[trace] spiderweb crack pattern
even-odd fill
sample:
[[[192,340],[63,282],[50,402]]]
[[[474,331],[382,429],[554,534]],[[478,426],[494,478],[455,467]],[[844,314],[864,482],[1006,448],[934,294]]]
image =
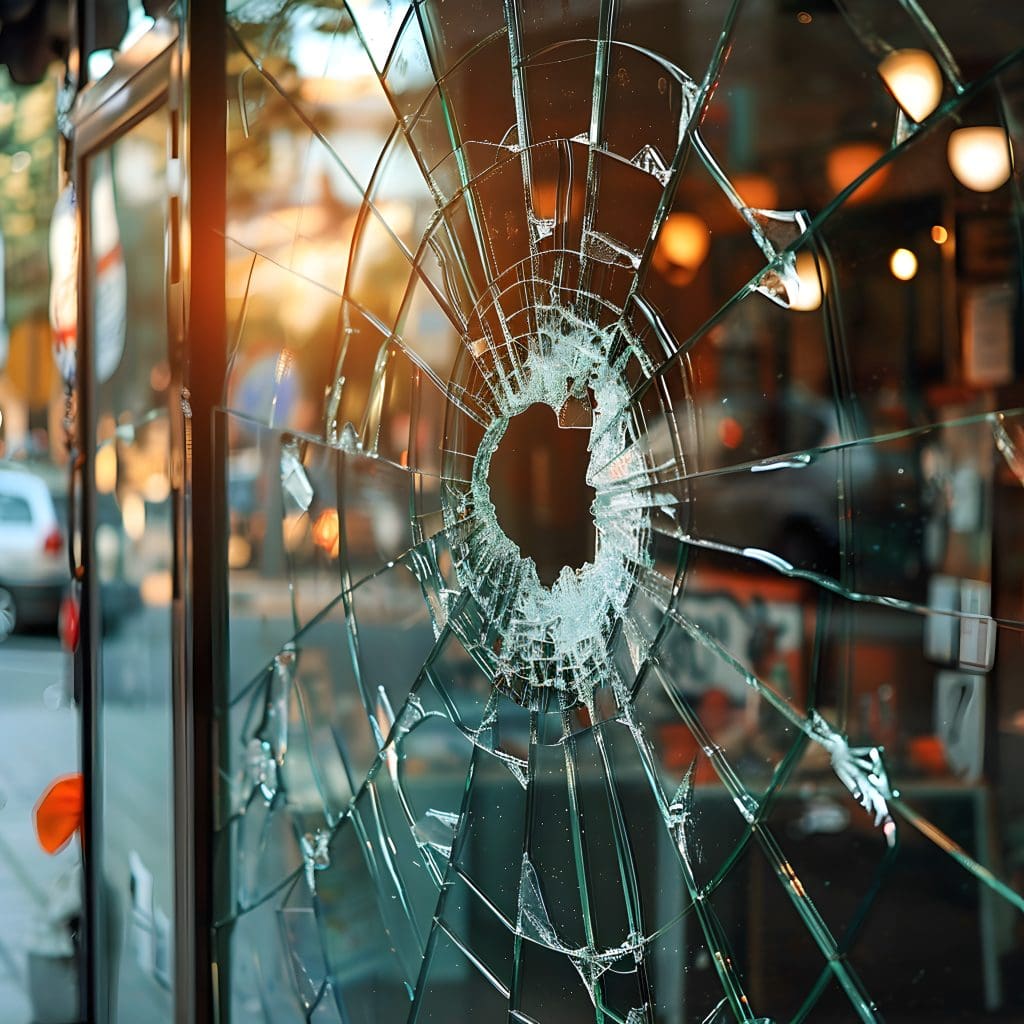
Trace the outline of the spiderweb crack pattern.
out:
[[[843,632],[833,624],[863,609],[931,630],[991,638],[1018,634],[1024,624],[978,608],[942,607],[911,592],[889,592],[853,557],[857,494],[887,457],[930,445],[995,454],[1024,483],[1024,410],[984,408],[887,431],[872,420],[850,365],[854,339],[842,310],[847,219],[858,191],[926,153],[975,100],[998,96],[1012,147],[1019,145],[1021,59],[1015,52],[971,81],[920,4],[842,0],[832,32],[874,60],[910,31],[941,70],[946,98],[919,125],[879,86],[894,129],[878,156],[811,210],[761,208],[716,141],[723,92],[763,14],[756,3],[719,3],[703,37],[653,48],[640,3],[621,0],[539,14],[517,0],[457,14],[434,0],[343,3],[238,0],[230,9],[231,141],[240,166],[265,168],[268,197],[229,182],[228,252],[245,271],[232,306],[232,368],[219,421],[233,522],[260,522],[263,597],[242,570],[228,580],[234,608],[276,596],[257,638],[238,614],[232,621],[231,679],[222,697],[221,848],[231,885],[219,894],[219,928],[231,967],[222,997],[234,1019],[333,1021],[452,1020],[451,993],[467,976],[477,980],[458,1019],[532,1021],[804,1021],[826,1004],[867,1023],[883,1019],[857,964],[856,947],[907,825],[1009,907],[1024,911],[1023,897],[899,793],[880,738],[850,742],[848,690],[822,651]],[[835,433],[751,454],[711,443],[699,369],[702,354],[758,314],[791,317],[817,294]],[[596,543],[593,559],[547,586],[499,524],[487,481],[491,459],[511,420],[540,402],[568,429],[587,429]],[[698,612],[703,574],[721,563],[816,596],[814,655],[805,692],[784,685],[758,645],[733,647],[720,626]],[[844,919],[829,919],[789,855],[778,811],[811,747],[819,750],[834,780],[818,786],[862,839],[862,888]],[[702,316],[668,318],[656,286],[677,201],[698,181],[708,184],[743,244],[744,283]],[[776,1005],[755,986],[731,905],[748,865],[775,886],[813,974],[791,1003]],[[715,507],[773,487],[811,495],[823,480],[836,534],[836,564],[812,550],[776,551]],[[701,661],[730,684],[772,746],[738,743],[693,680]],[[712,792],[725,798],[731,824],[722,836],[706,831]],[[714,982],[685,992],[691,945]],[[756,609],[746,612],[761,636],[791,627]],[[281,324],[280,340],[254,339],[259,318]],[[692,753],[677,765],[666,735]]]

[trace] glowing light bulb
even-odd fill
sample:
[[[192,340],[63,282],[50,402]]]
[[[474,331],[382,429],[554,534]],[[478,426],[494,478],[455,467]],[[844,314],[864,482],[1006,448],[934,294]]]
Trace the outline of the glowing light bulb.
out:
[[[665,259],[676,266],[695,272],[706,258],[710,245],[710,234],[707,225],[696,215],[684,212],[676,212],[669,215],[662,229],[659,241],[659,246]]]
[[[99,448],[96,453],[94,463],[94,472],[95,486],[98,493],[107,494],[113,493],[117,484],[118,464],[116,449],[113,444],[106,444]]]
[[[954,175],[961,184],[974,191],[983,192],[993,191],[1008,180],[1011,170],[1009,143],[1005,132],[1002,128],[994,126],[971,126],[954,130],[950,135],[947,148],[947,160]]]
[[[150,607],[161,607],[170,605],[173,598],[173,578],[171,573],[165,570],[146,573],[140,583],[140,595],[143,603]]]
[[[145,505],[139,494],[132,492],[128,492],[123,496],[121,503],[122,521],[125,534],[131,541],[138,541],[144,536],[146,527],[146,514]]]
[[[948,230],[943,225],[934,225],[931,229],[931,238],[936,244],[941,245],[947,241],[949,236]]]
[[[800,311],[812,311],[820,308],[822,297],[822,280],[819,276],[819,270],[812,252],[804,251],[797,254],[795,262],[795,269],[798,280],[798,288],[795,295],[791,295],[789,308]]]
[[[918,261],[916,256],[911,250],[904,248],[898,248],[890,256],[889,267],[893,276],[902,281],[909,281],[916,275],[918,268]]]
[[[337,557],[340,551],[340,520],[338,512],[333,509],[327,509],[318,516],[313,526],[312,536],[316,546],[333,558]]]
[[[902,109],[914,121],[919,123],[935,110],[941,100],[943,87],[942,75],[934,58],[927,51],[918,49],[900,49],[892,52],[885,57],[878,66],[879,75]]]

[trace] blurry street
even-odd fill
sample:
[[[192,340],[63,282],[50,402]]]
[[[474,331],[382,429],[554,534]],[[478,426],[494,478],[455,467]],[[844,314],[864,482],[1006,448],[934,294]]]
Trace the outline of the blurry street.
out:
[[[69,703],[71,658],[63,653],[55,637],[15,635],[0,645],[0,686],[3,692],[0,720],[0,912],[5,926],[0,930],[0,1019],[6,1024],[26,1024],[31,1020],[27,976],[27,953],[34,939],[49,887],[60,874],[69,870],[79,856],[74,841],[54,858],[46,854],[37,842],[32,817],[33,808],[47,785],[56,777],[78,770],[78,738],[77,715]]]
[[[104,638],[104,665],[110,685],[103,720],[105,735],[105,838],[101,850],[111,901],[111,971],[116,971],[120,1019],[141,1022],[165,1011],[169,995],[165,982],[169,966],[171,931],[154,923],[168,919],[172,908],[170,856],[170,724],[167,703],[154,695],[167,693],[167,671],[155,642],[168,628],[168,609],[141,609]],[[76,839],[56,856],[48,856],[37,843],[32,810],[50,781],[78,770],[79,729],[76,710],[70,705],[71,659],[49,635],[15,635],[0,645],[0,685],[4,686],[0,714],[0,937],[0,1023],[29,1024],[32,1020],[27,954],[38,945],[48,889],[79,858]],[[132,912],[132,869],[136,872],[135,891],[147,894],[142,914]]]

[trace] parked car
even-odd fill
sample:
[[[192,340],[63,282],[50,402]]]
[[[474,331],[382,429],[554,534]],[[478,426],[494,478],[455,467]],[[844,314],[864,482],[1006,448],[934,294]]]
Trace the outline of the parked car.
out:
[[[41,625],[55,622],[69,576],[65,537],[53,496],[45,480],[29,468],[9,464],[0,468],[0,636],[6,635],[19,625]]]

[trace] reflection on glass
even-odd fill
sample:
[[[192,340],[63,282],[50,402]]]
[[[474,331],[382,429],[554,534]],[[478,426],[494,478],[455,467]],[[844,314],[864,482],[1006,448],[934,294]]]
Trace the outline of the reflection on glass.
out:
[[[166,115],[160,112],[149,116],[89,163],[91,249],[90,274],[97,401],[97,429],[95,461],[97,515],[94,548],[99,585],[102,638],[100,668],[103,829],[98,861],[106,947],[100,955],[113,1021],[172,1020],[173,877],[171,723],[171,610],[173,555],[169,455],[168,383],[163,246],[165,215]]]
[[[949,164],[958,181],[966,187],[979,192],[990,192],[1005,184],[1011,173],[1011,155],[1006,132],[1001,128],[993,126],[973,126],[966,128],[959,128],[950,134],[948,152]]]
[[[999,779],[1019,754],[1020,571],[993,574],[993,547],[1011,540],[1022,479],[1022,414],[1012,394],[1020,286],[1014,182],[965,196],[946,159],[966,109],[1020,134],[1022,65],[1000,41],[968,31],[981,9],[962,6],[941,34],[918,6],[853,1],[832,12],[758,3],[567,5],[391,3],[273,9],[237,0],[229,25],[228,307],[232,364],[217,427],[227,473],[231,672],[218,700],[224,729],[219,918],[230,947],[231,1019],[688,1022],[912,1019],[946,1013],[966,1021],[1011,1008],[1010,968],[1024,953],[996,924],[1024,909],[1011,859],[1020,856],[1019,801]]]

